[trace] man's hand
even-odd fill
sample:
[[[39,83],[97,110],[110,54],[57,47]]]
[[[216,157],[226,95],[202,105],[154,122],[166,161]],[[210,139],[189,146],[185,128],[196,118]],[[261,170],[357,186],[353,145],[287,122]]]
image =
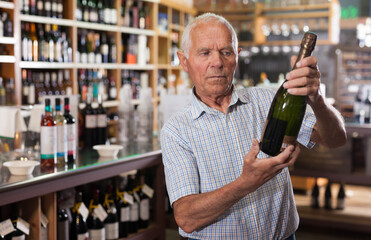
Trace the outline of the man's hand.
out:
[[[300,148],[297,143],[286,148],[283,152],[278,155],[274,157],[262,159],[256,158],[260,150],[258,141],[254,138],[252,146],[249,152],[244,159],[244,164],[242,173],[240,177],[241,182],[244,183],[245,188],[244,191],[246,194],[254,191],[278,174],[285,168],[293,165],[297,158],[300,152]]]
[[[311,56],[303,59],[296,64],[296,68],[286,75],[287,82],[283,84],[289,93],[295,95],[308,96],[308,104],[312,105],[319,99],[322,97],[319,86],[320,86],[320,73],[317,66],[317,58]],[[292,66],[296,63],[297,56],[292,56],[291,61]]]

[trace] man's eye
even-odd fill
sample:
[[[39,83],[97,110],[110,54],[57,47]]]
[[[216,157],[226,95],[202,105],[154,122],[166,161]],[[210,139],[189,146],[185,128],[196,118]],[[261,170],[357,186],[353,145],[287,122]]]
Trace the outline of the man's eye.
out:
[[[222,54],[225,56],[231,56],[232,54],[232,52],[230,51],[222,51]]]

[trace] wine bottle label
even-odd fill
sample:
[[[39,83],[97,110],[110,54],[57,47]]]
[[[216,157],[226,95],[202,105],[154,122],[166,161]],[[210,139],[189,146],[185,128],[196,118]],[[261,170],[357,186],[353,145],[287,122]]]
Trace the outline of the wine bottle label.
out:
[[[105,8],[104,11],[104,23],[109,24],[111,23],[111,15],[110,17],[111,13],[111,10],[109,8]]]
[[[89,240],[89,234],[87,231],[86,233],[82,233],[78,234],[77,239],[78,240]]]
[[[56,61],[61,62],[62,60],[62,48],[61,41],[57,41],[55,45],[54,51],[55,50],[54,54]]]
[[[29,88],[28,103],[30,104],[34,104],[35,102],[35,86],[32,84]]]
[[[97,116],[95,115],[86,115],[85,120],[85,127],[88,128],[96,128],[97,126]]]
[[[29,94],[29,87],[28,86],[24,86],[22,90],[22,93],[24,96],[28,96]]]
[[[10,219],[6,219],[8,220],[5,220],[1,222],[0,223],[0,234],[1,236],[5,236],[10,233],[15,231],[14,227]]]
[[[84,219],[87,219],[89,212],[88,208],[87,208],[83,202],[81,202],[81,203],[78,210],[80,214],[81,214]]]
[[[23,38],[22,41],[22,59],[25,61],[29,60],[28,59],[28,40],[27,38]]]
[[[99,218],[101,222],[105,222],[104,221],[107,217],[108,215],[104,208],[103,208],[101,204],[100,204],[95,208],[94,209],[94,214]]]
[[[142,192],[150,198],[153,198],[154,190],[148,186],[149,185],[144,184],[142,190]]]
[[[120,213],[121,213],[120,218],[120,222],[126,222],[130,221],[130,208],[129,206],[127,207],[122,207]]]
[[[63,4],[62,3],[58,3],[57,5],[57,9],[58,13],[63,13]]]
[[[130,206],[130,220],[131,222],[135,222],[138,221],[139,217],[139,213],[138,204],[139,203],[135,202]]]
[[[28,59],[28,61],[32,61],[32,41],[30,38],[28,41],[27,47],[28,45],[27,49]]]
[[[20,230],[27,235],[29,235],[30,231],[30,224],[21,218],[19,217],[17,222],[16,224],[16,228]]]
[[[108,44],[104,44],[102,47],[102,54],[106,56],[109,54],[109,48]]]
[[[117,22],[117,10],[114,8],[112,8],[111,11],[111,22],[110,20],[111,24],[116,24]]]
[[[89,229],[89,240],[105,240],[105,228],[101,228],[103,229]]]
[[[45,4],[44,9],[45,7],[45,11],[50,11],[51,9],[51,5],[50,1],[46,1]]]
[[[90,52],[88,55],[88,63],[90,63],[94,64],[95,62],[95,53],[94,52]]]
[[[57,12],[58,8],[57,2],[52,2],[52,10],[53,12]]]
[[[57,128],[57,156],[65,156],[68,150],[67,139],[67,125],[63,124],[65,125],[58,125]]]
[[[88,54],[86,53],[81,53],[80,55],[80,59],[81,63],[88,63]]]
[[[267,119],[266,125],[265,127],[264,134],[261,141],[261,147],[262,151],[268,154],[273,156],[278,154],[279,153],[282,146],[282,142],[284,137],[287,125],[287,122],[273,117],[269,118],[271,119]]]
[[[113,99],[115,99],[117,96],[117,89],[112,87],[111,86],[109,93],[110,97]]]
[[[68,140],[67,138],[68,144],[68,154],[70,155],[75,154],[76,150],[76,124],[74,123],[70,124],[67,124],[67,132]]]
[[[24,234],[20,236],[12,236],[12,238],[10,239],[15,240],[25,240],[26,239]]]
[[[95,54],[95,63],[99,64],[102,63],[102,55],[100,53],[96,53],[98,54]]]
[[[109,240],[114,239],[118,239],[119,237],[119,223],[117,222],[113,223],[106,223],[105,226],[106,239]]]
[[[37,1],[37,9],[40,11],[44,10],[43,9],[43,1]]]
[[[55,140],[57,135],[57,131],[56,126],[41,126],[40,131],[40,143],[41,141],[40,148],[40,157],[43,159],[50,159],[55,157],[56,151],[56,142]]]
[[[148,199],[144,199],[140,201],[140,219],[145,221],[149,220],[149,199],[147,198]]]
[[[82,12],[80,8],[76,8],[75,10],[75,14],[76,20],[81,21],[82,19]]]
[[[41,225],[45,228],[46,228],[49,222],[48,218],[47,218],[43,212],[41,212],[40,219]]]
[[[125,201],[129,203],[131,205],[134,203],[134,199],[132,195],[126,192],[124,192],[124,196],[123,196]]]
[[[107,126],[107,118],[106,114],[101,114],[97,115],[97,127],[102,128],[108,127]]]
[[[53,62],[55,58],[53,57],[55,57],[54,54],[54,44],[53,40],[50,40],[49,43],[49,49],[48,53],[49,51],[48,57],[49,55],[49,61],[52,62]]]

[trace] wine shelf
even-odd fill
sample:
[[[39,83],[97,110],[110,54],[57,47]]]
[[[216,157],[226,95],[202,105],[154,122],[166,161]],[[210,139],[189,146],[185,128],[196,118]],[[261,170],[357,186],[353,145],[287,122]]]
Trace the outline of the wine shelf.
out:
[[[60,62],[62,63],[56,62],[37,62],[27,61],[23,61],[19,63],[20,68],[35,69],[71,69],[75,68],[75,64],[73,63],[66,63]]]
[[[77,21],[67,19],[63,19],[47,17],[40,16],[28,15],[21,14],[20,16],[20,20],[22,21],[29,22],[45,24],[55,24],[61,26],[66,26],[71,27],[75,26],[76,22]]]
[[[0,37],[0,44],[14,44],[16,43],[16,39],[13,37]]]
[[[10,2],[0,1],[0,8],[7,9],[14,9],[15,7],[14,3],[12,2]]]

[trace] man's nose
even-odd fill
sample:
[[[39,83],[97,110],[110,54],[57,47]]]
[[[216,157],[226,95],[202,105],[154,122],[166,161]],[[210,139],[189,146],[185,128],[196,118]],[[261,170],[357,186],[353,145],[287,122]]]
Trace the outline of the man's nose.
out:
[[[223,57],[221,53],[219,52],[215,52],[212,56],[211,63],[213,67],[215,67],[219,68],[223,66]]]

